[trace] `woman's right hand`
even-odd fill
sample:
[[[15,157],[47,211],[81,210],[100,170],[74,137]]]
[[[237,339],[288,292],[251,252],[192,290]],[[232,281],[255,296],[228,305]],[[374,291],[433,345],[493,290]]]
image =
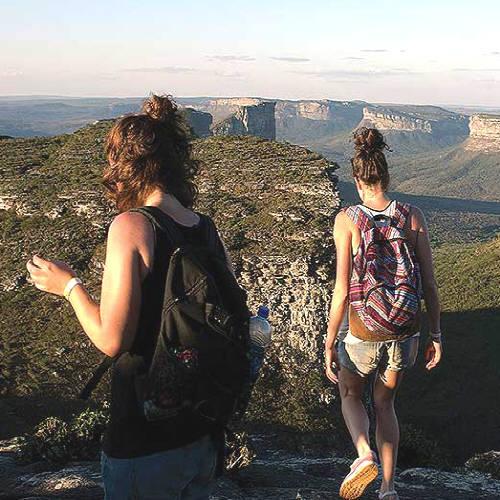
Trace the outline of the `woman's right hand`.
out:
[[[330,346],[325,346],[325,372],[328,379],[335,384],[339,383],[338,382],[338,376],[336,372],[339,366],[338,361],[338,355],[336,350],[335,345]]]
[[[424,356],[427,363],[425,368],[430,371],[436,367],[440,363],[442,356],[443,351],[442,344],[441,340],[437,341],[430,338],[426,347]]]

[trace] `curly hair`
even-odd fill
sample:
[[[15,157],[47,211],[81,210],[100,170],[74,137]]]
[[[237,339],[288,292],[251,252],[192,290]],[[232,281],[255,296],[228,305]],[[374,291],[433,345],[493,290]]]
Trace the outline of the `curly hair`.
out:
[[[380,183],[383,190],[387,190],[390,180],[387,161],[383,150],[390,150],[384,139],[380,131],[374,128],[361,127],[355,131],[353,135],[355,152],[351,162],[353,176],[368,185],[372,186]]]
[[[103,173],[103,181],[107,196],[121,212],[143,204],[148,195],[157,188],[176,197],[186,207],[191,209],[198,194],[194,178],[199,169],[199,161],[192,159],[189,128],[173,99],[169,96],[160,96],[152,94],[143,104],[141,112],[137,114],[126,115],[116,122],[107,136],[105,148],[108,164]]]

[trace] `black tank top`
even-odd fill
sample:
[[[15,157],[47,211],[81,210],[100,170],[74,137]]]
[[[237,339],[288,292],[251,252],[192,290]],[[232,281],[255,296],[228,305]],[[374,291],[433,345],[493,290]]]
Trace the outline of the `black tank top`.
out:
[[[210,433],[211,429],[206,422],[200,420],[190,412],[165,421],[149,422],[141,414],[134,387],[135,374],[147,368],[152,357],[160,324],[165,282],[169,261],[174,249],[166,233],[156,226],[153,268],[142,282],[142,300],[137,332],[131,350],[124,353],[114,362],[111,377],[111,396],[110,419],[103,441],[103,450],[108,456],[116,458],[129,458],[142,456],[183,446],[195,441]],[[200,214],[200,221],[196,226],[188,227],[177,224],[187,242],[207,241],[210,227],[213,222],[206,216]],[[156,218],[168,217],[165,213],[156,207],[152,207]],[[218,251],[224,252],[222,244],[218,238]]]

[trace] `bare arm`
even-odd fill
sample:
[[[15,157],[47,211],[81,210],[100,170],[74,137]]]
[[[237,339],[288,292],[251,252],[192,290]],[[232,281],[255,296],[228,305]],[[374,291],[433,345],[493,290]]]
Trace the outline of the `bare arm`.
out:
[[[334,232],[334,238],[336,250],[336,276],[334,292],[331,304],[329,318],[325,352],[326,372],[329,379],[333,382],[337,383],[337,377],[332,369],[332,362],[336,360],[335,341],[342,323],[348,302],[349,283],[350,279],[352,259],[351,233],[347,216],[341,211],[335,219]]]
[[[83,329],[95,346],[105,354],[112,357],[130,348],[133,342],[138,322],[141,299],[141,273],[145,267],[136,243],[145,239],[144,231],[153,231],[139,214],[124,213],[118,216],[111,225],[108,236],[105,267],[103,277],[100,306],[82,285],[77,285],[71,292],[69,300]],[[63,263],[34,257],[28,267],[37,288],[61,296],[66,282],[75,273]]]
[[[422,284],[425,304],[428,313],[430,330],[431,334],[437,334],[441,332],[441,325],[440,320],[441,310],[437,284],[435,278],[433,261],[427,224],[423,213],[418,209],[413,206],[412,211],[411,229],[415,232],[417,237],[415,249],[417,258],[421,268]],[[440,361],[442,356],[442,349],[441,340],[436,337],[429,342],[426,348],[425,355],[427,362],[426,368],[430,370],[436,367]]]
[[[421,270],[424,298],[429,317],[430,329],[431,332],[441,332],[440,319],[440,304],[437,285],[434,273],[434,268],[427,224],[424,215],[419,209],[413,208],[412,230],[417,232],[417,239],[415,251]]]

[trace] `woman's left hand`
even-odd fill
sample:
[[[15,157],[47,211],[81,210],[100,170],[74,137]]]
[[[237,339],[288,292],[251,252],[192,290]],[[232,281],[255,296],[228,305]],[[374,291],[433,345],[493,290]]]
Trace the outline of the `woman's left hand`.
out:
[[[77,275],[68,265],[61,261],[55,260],[47,260],[35,255],[28,262],[26,266],[30,274],[31,282],[40,290],[57,295],[63,296],[65,287],[68,282],[71,278]]]

